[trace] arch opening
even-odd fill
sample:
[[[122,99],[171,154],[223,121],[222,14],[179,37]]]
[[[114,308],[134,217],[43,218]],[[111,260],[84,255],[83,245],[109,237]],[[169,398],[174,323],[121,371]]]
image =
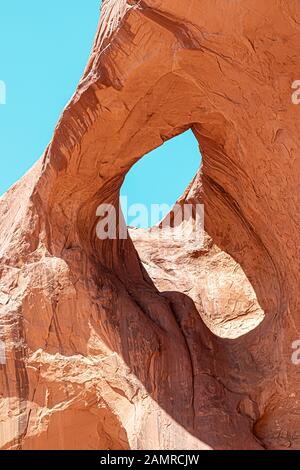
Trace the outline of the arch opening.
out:
[[[140,228],[144,229],[153,227],[160,223],[171,210],[195,176],[199,168],[201,160],[198,143],[192,131],[193,130],[189,130],[168,141],[139,160],[131,169],[127,174],[120,192],[120,198],[121,206],[126,223],[129,227]]]
[[[191,298],[199,315],[207,326],[217,337],[235,339],[252,331],[263,321],[265,314],[257,295],[255,287],[248,278],[246,269],[232,251],[221,243],[227,224],[222,232],[222,216],[226,222],[228,208],[224,207],[224,214],[217,208],[215,214],[211,213],[217,198],[209,188],[209,162],[214,150],[211,142],[202,141],[199,129],[195,124],[193,128],[168,141],[162,146],[140,159],[130,170],[121,189],[121,206],[125,220],[129,229],[129,233],[143,266],[159,291],[165,294],[179,292]],[[173,148],[178,152],[174,161],[173,172],[168,180],[168,170],[159,174],[161,181],[155,173],[162,160],[167,168],[173,166]],[[177,182],[173,189],[173,200],[163,184],[164,181]],[[185,218],[182,208],[192,206],[193,210],[191,217]],[[173,222],[178,206],[181,211],[177,230],[177,221]],[[193,211],[202,206],[201,222],[197,223],[198,213]],[[216,232],[216,219],[217,215],[221,229]],[[204,188],[204,196],[199,197],[199,187]],[[232,217],[232,231],[238,222]],[[158,205],[162,206],[160,212],[156,210]],[[201,162],[203,171],[198,172]],[[180,174],[179,183],[175,178]],[[160,189],[156,194],[152,189]],[[166,220],[167,231],[163,225]],[[188,166],[182,165],[183,160]]]

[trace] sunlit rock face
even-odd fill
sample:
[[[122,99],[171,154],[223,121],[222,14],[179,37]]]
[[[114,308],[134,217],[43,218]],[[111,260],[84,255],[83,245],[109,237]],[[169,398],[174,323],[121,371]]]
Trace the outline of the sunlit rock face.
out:
[[[300,108],[291,103],[291,84],[300,77],[298,63],[300,16],[296,1],[146,0],[138,1],[106,1],[90,60],[76,93],[62,115],[49,148],[32,170],[0,199],[0,349],[0,445],[2,449],[184,449],[300,449],[299,366],[291,359],[293,342],[299,339],[299,154]],[[160,235],[159,229],[131,232],[140,256],[131,239],[100,241],[96,235],[98,205],[102,203],[119,204],[119,190],[127,172],[140,157],[190,127],[199,141],[203,160],[200,170],[179,203],[205,204],[205,235],[201,247],[188,238],[177,241]]]

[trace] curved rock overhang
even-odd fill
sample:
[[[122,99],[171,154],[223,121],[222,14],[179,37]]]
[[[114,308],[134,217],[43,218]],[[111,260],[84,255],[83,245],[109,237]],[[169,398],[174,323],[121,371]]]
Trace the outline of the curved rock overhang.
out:
[[[298,111],[290,99],[291,84],[297,77],[298,26],[296,2],[246,0],[242,2],[152,0],[138,1],[104,1],[103,14],[87,68],[77,90],[60,119],[49,147],[36,167],[0,199],[1,250],[1,338],[5,345],[6,364],[1,365],[1,409],[14,411],[1,425],[1,447],[6,448],[34,447],[58,412],[73,418],[75,409],[95,413],[95,408],[107,408],[104,442],[96,432],[87,446],[110,445],[137,448],[208,448],[299,448],[297,409],[298,386],[297,369],[290,359],[292,341],[297,339],[299,206]],[[102,202],[119,206],[119,191],[128,169],[148,152],[191,127],[198,140],[204,160],[195,179],[183,197],[183,201],[205,204],[205,245],[200,251],[165,245],[165,259],[159,259],[160,245],[151,244],[155,285],[146,270],[148,233],[133,234],[143,260],[138,256],[131,239],[99,241],[96,234],[97,208]],[[158,272],[174,268],[178,271],[166,284]],[[111,430],[119,422],[121,441]]]

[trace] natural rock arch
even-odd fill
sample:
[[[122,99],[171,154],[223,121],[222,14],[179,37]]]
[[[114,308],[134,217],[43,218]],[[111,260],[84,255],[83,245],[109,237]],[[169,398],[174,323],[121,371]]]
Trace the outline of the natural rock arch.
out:
[[[299,29],[294,1],[286,9],[280,0],[231,2],[200,0],[187,3],[168,0],[124,1],[119,16],[104,15],[111,27],[100,23],[89,64],[74,96],[61,117],[51,143],[41,161],[0,200],[1,266],[1,336],[6,348],[6,364],[0,366],[0,407],[2,420],[1,447],[25,448],[32,436],[41,434],[40,407],[47,416],[59,400],[68,414],[68,404],[93,396],[91,407],[105,407],[118,423],[131,448],[270,448],[299,447],[297,412],[297,370],[290,360],[290,346],[297,333],[298,296],[296,290],[298,277],[297,250],[299,238],[296,209],[299,205],[298,124],[295,107],[290,104],[290,86],[297,72],[296,61],[286,59],[296,55]],[[191,201],[199,200],[205,203],[207,242],[204,252],[189,252],[186,261],[191,267],[192,298],[178,291],[178,277],[173,280],[175,291],[162,293],[153,285],[130,240],[100,242],[96,236],[96,207],[102,202],[119,203],[119,190],[125,174],[135,161],[164,141],[191,127],[201,143],[203,164],[185,198]],[[201,269],[202,281],[212,270],[229,270],[232,282],[218,297],[218,309],[205,285],[197,286],[197,269]],[[106,14],[116,7],[119,2],[105,1]],[[266,318],[250,333],[252,318]],[[223,323],[233,325],[227,339]],[[245,328],[241,314],[251,321]],[[121,444],[114,434],[114,446]],[[280,76],[284,62],[285,77]],[[49,395],[54,397],[49,409]],[[253,291],[256,298],[251,308]],[[199,310],[208,327],[200,319]]]

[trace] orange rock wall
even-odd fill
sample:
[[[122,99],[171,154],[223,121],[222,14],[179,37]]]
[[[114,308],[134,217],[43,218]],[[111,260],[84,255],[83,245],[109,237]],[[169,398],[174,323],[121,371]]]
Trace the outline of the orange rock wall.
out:
[[[35,167],[0,199],[0,339],[3,343],[5,359],[0,366],[0,448],[5,449],[271,449],[300,448],[299,369],[291,362],[292,342],[299,339],[299,156],[300,108],[291,103],[291,83],[299,78],[300,10],[295,0],[193,0],[104,0],[101,19],[88,66],[74,95],[62,115],[48,149]],[[103,202],[118,206],[120,187],[129,168],[147,153],[190,127],[199,141],[203,161],[198,174],[181,200],[205,205],[205,244],[200,248],[186,241],[174,245],[170,239],[160,240],[157,232],[131,231],[139,256],[131,240],[100,241],[96,235],[96,208]]]

